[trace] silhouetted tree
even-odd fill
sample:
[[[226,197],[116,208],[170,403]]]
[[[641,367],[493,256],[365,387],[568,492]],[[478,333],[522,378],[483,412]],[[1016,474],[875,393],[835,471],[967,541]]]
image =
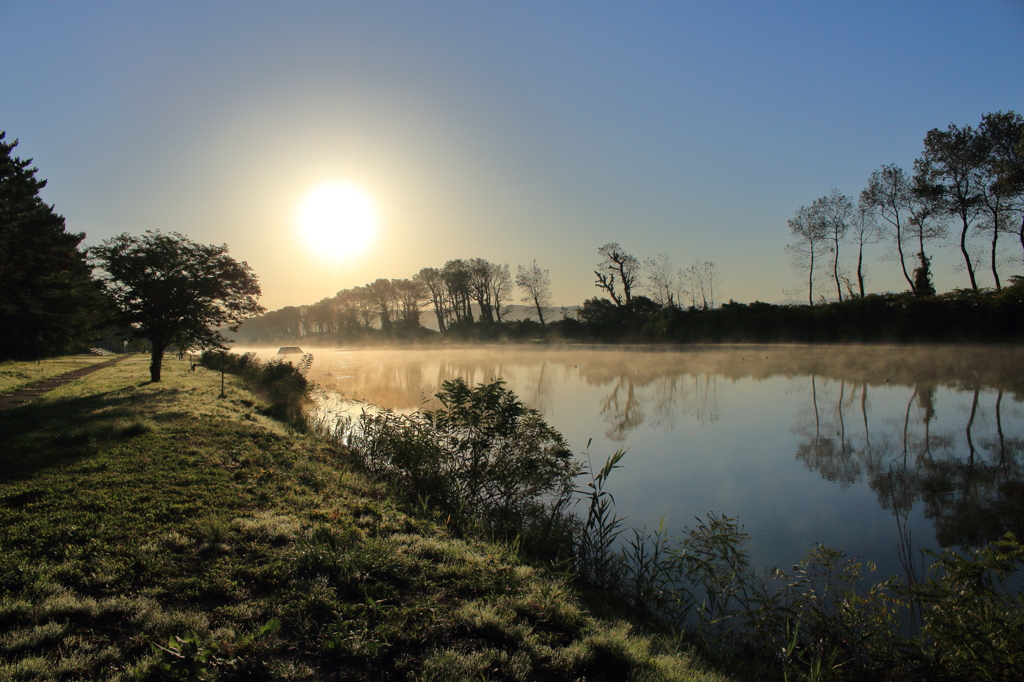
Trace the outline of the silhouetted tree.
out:
[[[707,310],[715,308],[715,300],[716,292],[721,284],[722,279],[717,267],[713,262],[697,260],[688,268],[680,273],[691,300],[691,307]]]
[[[814,305],[813,287],[816,275],[815,268],[820,257],[824,255],[827,244],[828,234],[826,226],[817,213],[811,207],[801,206],[796,212],[795,216],[787,222],[792,236],[796,237],[796,241],[786,246],[786,252],[790,255],[792,266],[799,271],[807,272],[808,296],[809,305]]]
[[[227,245],[201,245],[180,234],[148,231],[140,237],[125,233],[105,241],[91,250],[96,263],[102,270],[101,278],[120,311],[120,318],[137,336],[148,339],[152,346],[151,381],[160,382],[162,357],[167,345],[222,347],[226,339],[212,327],[228,325],[234,332],[245,318],[265,312],[257,302],[261,292],[257,277],[245,262],[238,262],[229,256]]]
[[[386,332],[390,331],[392,323],[392,315],[398,306],[398,296],[392,280],[384,278],[380,278],[365,286],[366,295],[379,319],[382,331]]]
[[[550,305],[550,279],[548,270],[542,270],[535,259],[530,267],[518,266],[518,273],[516,277],[516,285],[525,292],[521,300],[525,303],[531,303],[535,306],[541,325],[545,325],[543,308]]]
[[[39,193],[47,181],[35,178],[38,168],[31,167],[32,159],[23,160],[11,154],[19,142],[4,143],[5,133],[0,132],[0,293],[0,358],[40,356],[62,353],[87,340],[102,321],[107,304],[99,283],[93,279],[85,254],[78,248],[85,235],[66,232],[65,219],[40,199]]]
[[[1021,154],[1024,150],[1024,118],[1012,111],[985,114],[977,133],[981,166],[980,195],[981,210],[985,217],[981,224],[982,228],[991,232],[991,267],[997,291],[1002,288],[997,268],[998,260],[998,240],[1000,233],[1017,233],[1014,216],[1021,213],[1024,220],[1024,177],[1016,182],[1015,174],[1024,170],[1018,167],[1021,163]],[[1024,235],[1024,223],[1022,223],[1020,235]]]
[[[932,279],[930,267],[931,259],[926,256],[923,252],[917,254],[919,262],[918,267],[914,269],[914,292],[916,296],[934,296],[936,292]]]
[[[961,225],[960,229],[959,246],[973,291],[978,289],[974,265],[967,244],[970,229],[980,214],[981,206],[983,152],[976,132],[969,126],[961,128],[951,123],[946,130],[933,129],[925,135],[923,155],[915,161],[915,175],[923,186],[935,186],[940,191],[942,212],[959,219]]]
[[[426,293],[421,283],[414,279],[399,279],[392,281],[397,297],[401,313],[402,325],[409,329],[416,329],[420,327],[420,315],[422,306],[426,299]]]
[[[900,264],[902,271],[910,289],[914,292],[914,283],[907,269],[905,245],[908,238],[909,221],[911,217],[913,182],[902,169],[894,164],[888,164],[873,172],[869,178],[867,188],[861,192],[860,201],[866,206],[871,207],[884,222],[881,233],[887,235],[892,241],[896,251],[895,258]]]
[[[880,236],[879,226],[876,221],[876,212],[872,207],[866,204],[862,195],[852,216],[850,227],[852,244],[858,249],[856,273],[860,299],[865,297],[865,287],[864,250],[865,246],[878,243]]]
[[[830,244],[829,249],[831,254],[833,277],[837,290],[837,297],[839,301],[843,301],[842,286],[842,281],[840,273],[840,246],[844,242],[854,211],[852,198],[843,194],[837,189],[833,189],[830,194],[815,200],[812,204],[811,209],[823,226]]]
[[[598,269],[594,271],[597,278],[595,285],[606,291],[617,306],[627,305],[632,300],[632,290],[636,282],[640,267],[636,258],[623,250],[617,242],[611,242],[599,248],[598,253],[605,258],[598,265]],[[621,294],[615,290],[621,286]]]
[[[424,267],[412,278],[419,282],[425,291],[433,307],[440,332],[445,332],[447,327],[448,308],[449,308],[446,283],[441,271],[436,268]]]
[[[983,116],[979,131],[987,145],[984,172],[987,193],[998,197],[1009,213],[1016,213],[1019,221],[1015,231],[1024,250],[1024,117],[1012,111],[989,113]]]

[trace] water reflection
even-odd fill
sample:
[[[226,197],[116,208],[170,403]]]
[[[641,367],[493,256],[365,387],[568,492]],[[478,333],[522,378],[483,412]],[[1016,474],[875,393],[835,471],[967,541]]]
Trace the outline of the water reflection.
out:
[[[631,446],[629,466],[616,482],[616,499],[636,525],[657,526],[660,516],[682,525],[711,509],[744,519],[774,547],[808,547],[819,540],[873,551],[891,545],[892,515],[918,515],[921,530],[929,526],[938,546],[979,545],[1011,531],[1024,538],[1024,479],[1020,470],[1024,437],[1024,349],[959,347],[713,346],[658,351],[602,347],[530,348],[493,346],[375,350],[315,350],[314,377],[329,390],[406,412],[430,405],[441,382],[463,376],[471,385],[502,377],[526,403],[542,412],[580,450],[590,437],[605,439],[609,452],[620,446]]]
[[[1022,437],[1008,436],[1003,422],[1021,423],[1020,403],[1005,404],[1005,389],[975,386],[971,390],[945,393],[945,413],[939,424],[937,386],[926,381],[912,386],[900,418],[883,417],[872,423],[867,383],[851,388],[842,380],[824,384],[813,374],[804,381],[807,399],[792,428],[801,438],[794,456],[810,470],[845,487],[865,479],[883,509],[906,514],[919,500],[924,506],[924,516],[933,521],[937,542],[942,546],[977,546],[1001,537],[1007,531],[1024,538],[1024,480],[1021,469]],[[855,403],[859,403],[861,422],[859,430],[847,430],[847,415]]]

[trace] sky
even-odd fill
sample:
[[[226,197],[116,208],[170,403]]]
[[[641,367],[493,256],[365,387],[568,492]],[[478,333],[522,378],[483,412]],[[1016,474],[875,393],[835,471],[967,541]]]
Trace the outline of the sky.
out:
[[[124,232],[176,231],[204,244],[225,244],[259,276],[267,309],[306,304],[382,277],[403,278],[451,259],[479,257],[516,268],[534,261],[550,271],[553,304],[569,306],[602,293],[593,285],[599,247],[614,240],[641,260],[665,252],[677,267],[712,260],[723,277],[722,299],[775,301],[803,295],[784,248],[791,240],[786,223],[798,208],[835,189],[857,196],[872,171],[890,162],[911,170],[928,129],[978,123],[985,112],[1024,110],[1024,3],[1020,0],[933,1],[763,2],[465,0],[349,2],[60,2],[0,0],[0,127],[49,182],[42,195],[91,246]],[[338,180],[357,186],[374,202],[380,225],[363,253],[326,254],[299,237],[298,217],[303,200],[314,188]],[[868,255],[868,291],[905,290],[897,265],[877,246]],[[933,267],[939,291],[969,285],[951,248],[937,249]],[[1007,252],[1006,274],[1021,271],[1019,249]]]

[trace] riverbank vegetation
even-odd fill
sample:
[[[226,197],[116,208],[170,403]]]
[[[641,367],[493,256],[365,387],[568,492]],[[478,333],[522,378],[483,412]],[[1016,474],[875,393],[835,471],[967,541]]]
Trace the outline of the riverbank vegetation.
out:
[[[0,676],[4,680],[121,680],[566,679],[723,680],[722,676],[702,671],[685,649],[621,619],[594,617],[566,579],[524,562],[513,545],[454,535],[440,524],[393,501],[386,485],[369,479],[346,448],[310,438],[263,414],[273,406],[229,379],[222,399],[218,372],[169,360],[160,383],[149,383],[145,358],[128,359],[21,406],[0,411],[0,429],[6,438],[0,457]]]
[[[1013,680],[1024,660],[1024,599],[1019,583],[1024,565],[1024,548],[1011,534],[981,549],[917,557],[904,537],[904,577],[874,578],[871,564],[825,546],[815,546],[792,570],[755,571],[743,546],[748,538],[735,518],[711,514],[677,538],[664,531],[631,529],[616,515],[609,481],[626,454],[621,450],[601,465],[586,464],[581,486],[578,468],[566,466],[564,444],[497,381],[471,389],[458,379],[442,385],[439,410],[404,415],[367,410],[355,424],[316,417],[306,423],[323,441],[348,445],[364,467],[385,480],[405,508],[444,523],[452,533],[465,537],[483,536],[514,543],[524,554],[563,571],[592,602],[611,604],[659,631],[697,648],[704,658],[741,679]]]

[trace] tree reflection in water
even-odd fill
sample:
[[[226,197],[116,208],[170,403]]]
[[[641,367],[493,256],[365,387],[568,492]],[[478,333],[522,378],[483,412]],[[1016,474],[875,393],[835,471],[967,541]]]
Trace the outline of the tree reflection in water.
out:
[[[808,403],[802,410],[792,430],[802,437],[794,456],[809,469],[846,487],[865,477],[880,505],[896,514],[905,514],[920,500],[926,517],[933,522],[940,546],[979,546],[1001,537],[1007,531],[1024,538],[1024,479],[1021,468],[1022,439],[1018,437],[1007,437],[1004,431],[1004,389],[984,389],[977,385],[969,389],[970,405],[958,420],[956,414],[946,414],[938,431],[933,426],[938,410],[935,384],[923,383],[914,385],[900,420],[870,420],[869,384],[863,383],[848,393],[846,381],[821,383],[814,373],[805,380]],[[858,391],[863,432],[847,434],[845,414],[854,400]]]

